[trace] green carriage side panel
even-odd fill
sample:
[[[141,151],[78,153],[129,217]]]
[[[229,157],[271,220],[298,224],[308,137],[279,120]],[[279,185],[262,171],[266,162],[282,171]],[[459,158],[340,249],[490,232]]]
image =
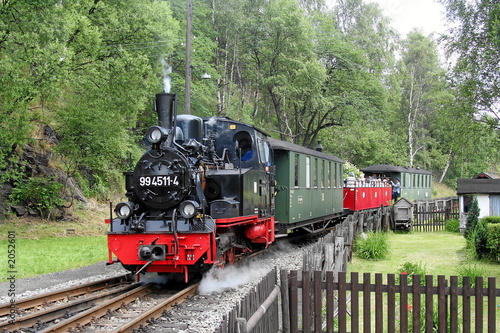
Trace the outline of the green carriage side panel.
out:
[[[308,149],[292,144],[272,139],[270,142],[274,152],[274,160],[276,167],[276,176],[277,186],[275,218],[279,223],[292,224],[310,220],[316,220],[328,215],[341,214],[343,209],[342,171],[343,161],[334,156]]]

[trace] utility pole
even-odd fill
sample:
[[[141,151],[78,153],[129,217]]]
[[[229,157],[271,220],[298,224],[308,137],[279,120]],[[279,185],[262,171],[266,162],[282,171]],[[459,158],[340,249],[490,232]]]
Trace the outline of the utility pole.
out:
[[[192,19],[192,0],[187,0],[187,7],[186,30],[186,57],[185,80],[185,114],[191,114],[190,106],[191,102],[190,103],[191,91],[190,93],[191,87],[191,41]]]

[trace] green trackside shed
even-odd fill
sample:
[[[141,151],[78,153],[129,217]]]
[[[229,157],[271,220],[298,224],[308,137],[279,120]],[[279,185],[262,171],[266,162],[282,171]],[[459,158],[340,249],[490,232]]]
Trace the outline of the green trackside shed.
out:
[[[278,234],[285,234],[303,229],[309,232],[319,231],[329,226],[342,216],[343,210],[343,167],[344,161],[334,156],[315,150],[310,149],[294,144],[270,138],[269,142],[274,153],[274,160],[276,167],[276,175],[277,187],[275,217],[277,224]]]

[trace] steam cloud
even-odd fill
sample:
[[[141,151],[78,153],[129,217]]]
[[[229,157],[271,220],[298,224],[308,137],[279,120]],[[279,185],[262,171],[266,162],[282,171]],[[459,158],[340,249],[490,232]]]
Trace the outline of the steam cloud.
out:
[[[162,74],[163,78],[164,92],[166,93],[170,93],[171,87],[171,82],[170,73],[172,73],[172,66],[169,64],[167,62],[165,58],[163,58],[161,59],[162,67]]]
[[[205,295],[215,293],[219,293],[236,288],[241,285],[246,284],[254,280],[258,280],[268,273],[268,268],[262,265],[262,263],[255,262],[245,266],[228,266],[223,269],[217,268],[211,269],[203,278],[198,288],[198,294]]]

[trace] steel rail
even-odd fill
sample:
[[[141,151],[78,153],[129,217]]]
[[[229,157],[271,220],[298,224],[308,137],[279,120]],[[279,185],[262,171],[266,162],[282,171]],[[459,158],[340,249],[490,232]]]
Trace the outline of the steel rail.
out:
[[[196,283],[171,296],[165,300],[148,310],[131,321],[110,332],[116,333],[123,332],[132,332],[133,329],[139,328],[143,325],[148,321],[160,317],[164,310],[168,310],[174,305],[183,302],[188,296],[194,295],[200,283]]]
[[[136,300],[137,298],[142,297],[150,293],[150,290],[153,284],[149,283],[103,303],[96,307],[91,308],[79,314],[62,321],[57,324],[43,330],[39,331],[40,333],[55,332],[72,332],[96,319],[105,316],[109,311],[113,311],[119,308],[124,304],[130,303]]]
[[[96,293],[89,296],[78,299],[59,305],[46,308],[23,316],[17,317],[13,323],[6,322],[0,323],[0,332],[3,328],[11,330],[31,327],[37,324],[43,324],[51,321],[55,319],[60,318],[71,311],[74,312],[80,312],[88,309],[97,304],[105,301],[117,294],[129,291],[131,289],[136,288],[140,285],[136,284],[134,285],[125,285],[119,288],[103,292]]]
[[[128,274],[120,276],[106,279],[81,285],[76,287],[67,288],[62,290],[56,291],[41,295],[15,301],[15,307],[16,311],[33,308],[45,303],[51,303],[77,296],[90,292],[96,291],[105,288],[107,288],[111,285],[120,283],[126,280],[129,280],[131,275]],[[7,303],[0,305],[0,317],[7,316],[10,312],[11,303]]]

